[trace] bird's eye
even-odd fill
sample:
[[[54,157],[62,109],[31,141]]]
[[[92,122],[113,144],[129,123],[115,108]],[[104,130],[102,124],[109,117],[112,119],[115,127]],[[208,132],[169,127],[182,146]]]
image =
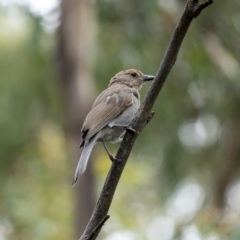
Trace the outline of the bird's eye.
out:
[[[136,77],[138,75],[134,72],[130,74],[132,75],[130,76]]]

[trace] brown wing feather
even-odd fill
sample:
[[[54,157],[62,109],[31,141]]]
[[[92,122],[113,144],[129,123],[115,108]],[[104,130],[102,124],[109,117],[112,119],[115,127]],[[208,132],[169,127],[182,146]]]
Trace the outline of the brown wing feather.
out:
[[[128,107],[132,104],[133,93],[128,87],[116,86],[112,86],[101,93],[94,103],[84,122],[82,130],[82,136],[84,140],[88,140],[104,127],[115,118],[120,114]],[[87,134],[84,133],[88,130]]]

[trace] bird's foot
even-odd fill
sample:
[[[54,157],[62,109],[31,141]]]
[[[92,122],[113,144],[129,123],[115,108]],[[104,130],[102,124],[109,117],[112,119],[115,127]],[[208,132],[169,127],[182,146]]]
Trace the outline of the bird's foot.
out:
[[[121,160],[120,160],[115,157],[111,155],[109,155],[110,160],[113,162],[121,162]]]
[[[127,126],[125,127],[127,131],[128,130],[134,133],[140,134],[139,133],[139,132],[134,129],[130,126]]]
[[[103,139],[100,139],[101,143],[102,142],[105,149],[108,155],[110,160],[113,162],[120,162],[122,161],[112,156],[109,152],[105,143]]]

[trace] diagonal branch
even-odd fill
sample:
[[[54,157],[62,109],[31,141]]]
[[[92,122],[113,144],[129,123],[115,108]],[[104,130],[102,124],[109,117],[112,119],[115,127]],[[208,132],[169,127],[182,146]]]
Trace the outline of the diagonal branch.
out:
[[[90,235],[85,236],[84,239],[85,240],[92,240],[96,238],[95,236],[97,236],[100,230],[104,224],[108,219],[110,216],[108,215],[106,215],[98,224],[93,230]]]
[[[204,8],[213,3],[213,0],[207,0],[201,4],[196,0],[187,0],[187,2],[182,16],[176,28],[168,48],[156,75],[155,79],[149,89],[138,111],[131,124],[132,128],[139,132],[141,132],[153,115],[151,110],[162,88],[165,81],[177,58],[178,53],[189,26],[194,18],[198,16]],[[128,131],[127,132],[117,153],[116,158],[122,161],[113,163],[109,172],[97,203],[91,218],[80,240],[83,240],[93,232],[99,224],[106,216],[110,207],[117,185],[123,170],[138,134]],[[92,240],[96,239],[97,236],[101,229],[99,228],[94,236]]]

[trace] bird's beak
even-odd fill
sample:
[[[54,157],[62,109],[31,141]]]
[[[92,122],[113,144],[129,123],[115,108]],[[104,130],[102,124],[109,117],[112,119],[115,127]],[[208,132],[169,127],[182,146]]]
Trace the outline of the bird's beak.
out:
[[[145,75],[143,79],[143,82],[150,81],[152,81],[155,77],[156,76],[146,75]]]

